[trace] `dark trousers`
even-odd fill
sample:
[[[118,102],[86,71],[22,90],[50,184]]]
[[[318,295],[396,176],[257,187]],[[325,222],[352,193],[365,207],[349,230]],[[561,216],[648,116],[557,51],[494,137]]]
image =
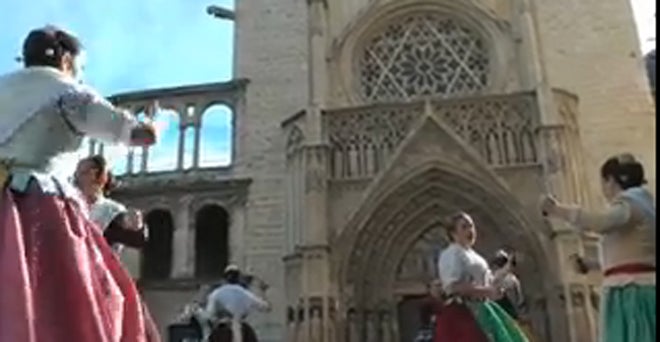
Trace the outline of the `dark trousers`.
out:
[[[223,323],[217,326],[211,334],[208,342],[232,342],[232,334],[231,325]],[[242,323],[242,332],[243,342],[258,342],[256,334],[252,327],[246,323]]]
[[[201,327],[199,325],[196,321],[191,320],[190,322],[186,323],[176,324],[170,325],[168,329],[169,337],[168,342],[179,342],[183,341],[187,339],[195,341],[196,340],[201,341],[202,337]]]

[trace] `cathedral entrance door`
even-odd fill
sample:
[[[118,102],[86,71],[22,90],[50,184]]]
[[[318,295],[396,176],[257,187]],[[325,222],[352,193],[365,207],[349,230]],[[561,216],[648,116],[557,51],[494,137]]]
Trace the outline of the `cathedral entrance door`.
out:
[[[421,306],[426,297],[424,293],[423,294],[415,295],[404,296],[398,305],[398,313],[397,318],[399,329],[399,337],[401,342],[405,342],[414,341],[417,333],[422,326],[423,322],[421,320],[420,314]]]

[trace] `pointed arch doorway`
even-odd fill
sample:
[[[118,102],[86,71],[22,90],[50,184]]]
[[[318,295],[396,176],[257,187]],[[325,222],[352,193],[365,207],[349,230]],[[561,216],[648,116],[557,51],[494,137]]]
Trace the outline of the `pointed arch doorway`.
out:
[[[438,254],[447,244],[442,226],[444,218],[460,210],[467,212],[473,217],[477,226],[478,236],[475,249],[487,257],[503,246],[512,247],[522,256],[519,268],[519,274],[527,293],[544,295],[548,290],[547,284],[554,283],[548,274],[539,274],[538,269],[548,269],[546,248],[530,228],[522,213],[511,209],[509,198],[502,196],[491,187],[458,171],[450,165],[433,163],[417,168],[403,176],[399,176],[393,183],[383,185],[382,191],[376,190],[364,200],[363,204],[337,241],[336,245],[341,257],[338,275],[342,306],[353,313],[353,319],[343,323],[347,336],[359,336],[361,341],[407,341],[419,325],[417,318],[418,298],[426,293],[426,284],[437,276],[436,261]],[[542,332],[548,329],[546,321],[534,322]],[[544,306],[537,310],[548,311]]]

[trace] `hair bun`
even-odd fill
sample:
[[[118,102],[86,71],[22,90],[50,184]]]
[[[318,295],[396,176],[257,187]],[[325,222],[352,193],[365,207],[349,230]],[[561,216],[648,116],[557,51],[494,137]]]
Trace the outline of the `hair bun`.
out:
[[[611,177],[624,189],[640,186],[647,183],[645,178],[643,165],[630,153],[622,153],[608,159],[601,167],[601,176],[604,178]]]
[[[36,29],[29,32],[23,43],[22,50],[22,60],[26,66],[50,66],[57,67],[63,55],[70,53],[76,56],[80,53],[82,46],[80,42],[75,36],[60,28],[55,26],[51,25]]]
[[[27,59],[40,57],[43,58],[44,56],[53,57],[59,52],[55,31],[47,27],[45,28],[37,29],[30,32],[24,41],[22,55],[23,53],[23,59]]]

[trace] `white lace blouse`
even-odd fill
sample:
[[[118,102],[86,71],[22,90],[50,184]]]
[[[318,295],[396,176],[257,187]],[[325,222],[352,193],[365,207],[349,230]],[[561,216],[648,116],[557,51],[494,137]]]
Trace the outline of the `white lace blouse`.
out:
[[[486,286],[491,284],[493,280],[493,276],[486,260],[474,250],[470,248],[466,248],[456,243],[452,243],[441,253],[438,264],[440,277],[445,293],[452,294],[451,288],[454,284],[464,282],[482,286]]]

